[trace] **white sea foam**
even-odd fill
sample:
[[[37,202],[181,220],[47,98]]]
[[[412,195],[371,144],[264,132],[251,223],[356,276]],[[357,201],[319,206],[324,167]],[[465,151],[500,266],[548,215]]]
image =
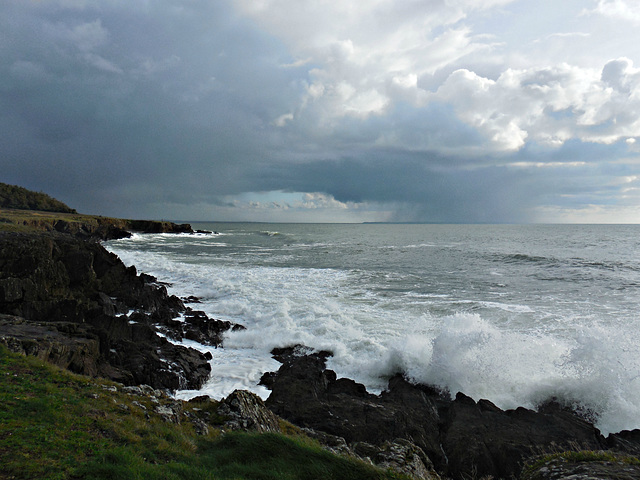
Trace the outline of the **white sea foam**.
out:
[[[269,392],[257,384],[262,373],[280,368],[269,352],[274,348],[298,343],[335,352],[327,365],[340,375],[364,383],[371,392],[382,391],[389,376],[400,371],[413,380],[446,388],[453,394],[461,391],[477,400],[487,398],[502,408],[534,407],[553,396],[597,413],[597,424],[604,433],[640,427],[640,319],[625,310],[590,302],[589,296],[575,300],[575,283],[567,283],[568,293],[542,290],[537,282],[533,294],[526,291],[514,297],[510,271],[498,270],[503,284],[494,291],[491,283],[478,299],[464,289],[468,267],[444,271],[443,281],[452,282],[447,288],[431,290],[422,282],[417,291],[395,291],[392,287],[403,280],[403,275],[345,268],[304,268],[296,266],[289,253],[264,245],[255,246],[250,260],[238,248],[209,262],[210,249],[227,248],[231,241],[228,235],[223,244],[201,239],[197,253],[179,253],[181,245],[164,245],[174,237],[150,236],[109,243],[109,247],[127,263],[172,284],[169,292],[181,296],[195,295],[204,301],[196,306],[213,317],[242,323],[248,330],[227,333],[222,349],[196,346],[212,353],[212,377],[202,390],[177,392],[181,399],[205,393],[219,399],[237,388],[249,389],[265,398]],[[263,257],[289,263],[286,267],[261,264]],[[304,250],[318,246],[303,241],[294,247]],[[500,302],[483,300],[491,294],[500,298]],[[268,239],[285,236],[262,235]],[[414,274],[409,281],[420,282]],[[539,275],[543,282],[549,282],[546,276]],[[625,296],[619,302],[630,302]]]

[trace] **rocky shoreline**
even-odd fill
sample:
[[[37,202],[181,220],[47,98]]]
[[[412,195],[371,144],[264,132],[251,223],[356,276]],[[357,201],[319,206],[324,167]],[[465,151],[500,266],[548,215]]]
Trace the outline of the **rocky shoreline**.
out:
[[[310,352],[301,346],[275,350],[273,356],[283,364],[278,371],[265,374],[260,382],[272,391],[265,404],[271,411],[295,424],[329,434],[361,449],[362,442],[379,446],[399,439],[410,442],[412,448],[424,453],[429,461],[424,464],[442,475],[458,479],[487,477],[494,478],[517,478],[528,460],[535,456],[569,450],[612,452],[635,456],[640,455],[640,430],[626,431],[604,437],[594,425],[569,408],[552,399],[535,411],[523,408],[503,411],[488,400],[476,401],[459,391],[452,400],[448,394],[427,385],[411,384],[400,373],[390,378],[387,389],[379,395],[369,394],[363,385],[346,378],[337,378],[335,372],[325,368],[330,352]],[[571,477],[576,478],[640,478],[640,467],[625,465],[622,477],[616,477],[615,466],[609,469],[606,477]],[[543,475],[530,478],[548,478]]]
[[[282,365],[278,372],[266,373],[260,382],[272,391],[266,402],[247,392],[236,392],[223,402],[222,416],[231,419],[228,428],[279,431],[278,417],[288,420],[334,452],[359,457],[402,472],[414,478],[517,478],[530,458],[570,450],[609,452],[612,456],[597,457],[576,474],[574,463],[550,461],[522,474],[526,479],[551,478],[583,478],[640,478],[640,461],[630,461],[640,455],[640,429],[604,436],[591,422],[552,399],[535,411],[522,408],[503,411],[487,400],[476,401],[458,392],[454,398],[429,386],[412,384],[398,374],[390,379],[388,389],[380,395],[370,394],[362,384],[339,377],[325,366],[331,352],[314,352],[297,345],[272,352]],[[138,272],[100,245],[99,240],[129,236],[127,228],[136,231],[193,233],[192,227],[164,222],[116,223],[96,222],[89,225],[61,220],[52,223],[47,220],[44,227],[28,232],[0,232],[0,343],[19,353],[32,355],[77,373],[107,378],[128,386],[146,385],[164,391],[200,388],[211,374],[210,356],[175,343],[184,339],[221,347],[224,332],[242,326],[216,320],[188,306],[198,299],[181,299],[168,294],[166,286],[153,277]]]
[[[117,256],[109,252],[97,242],[84,240],[84,234],[76,236],[57,232],[0,232],[0,341],[14,351],[29,354],[77,373],[107,378],[128,385],[144,384],[173,391],[181,388],[198,389],[210,375],[209,358],[197,351],[171,342],[189,338],[208,345],[220,346],[223,332],[233,327],[232,323],[213,320],[187,306],[181,299],[167,294],[166,287],[151,276],[137,273],[135,267],[126,267]]]

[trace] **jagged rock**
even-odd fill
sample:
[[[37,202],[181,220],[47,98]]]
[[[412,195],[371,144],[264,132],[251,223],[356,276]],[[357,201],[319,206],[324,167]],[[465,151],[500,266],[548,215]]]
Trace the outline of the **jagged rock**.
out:
[[[356,442],[350,445],[346,442],[344,438],[308,428],[301,428],[302,433],[320,443],[324,449],[338,455],[347,456],[360,459],[384,469],[389,469],[412,478],[428,480],[440,480],[440,477],[434,469],[433,464],[424,451],[410,441],[403,439],[397,439],[385,442],[381,445],[375,445],[365,442]]]
[[[209,434],[209,427],[206,422],[205,422],[196,415],[190,412],[184,412],[184,414],[192,424],[197,435],[205,436]]]
[[[105,250],[100,244],[61,234],[36,233],[26,234],[1,232],[0,237],[0,314],[8,315],[2,326],[5,344],[10,344],[14,350],[35,355],[79,373],[102,376],[129,385],[141,383],[172,390],[180,388],[199,388],[211,373],[208,358],[195,350],[173,344],[156,334],[156,325],[161,324],[170,338],[182,339],[182,325],[172,320],[187,309],[177,297],[168,295],[165,286],[157,284],[153,277],[137,274],[135,267],[126,267],[117,256]],[[137,311],[130,318],[125,315],[129,310]]]
[[[285,362],[276,374],[264,375],[260,382],[272,391],[265,404],[276,414],[297,425],[321,431],[344,438],[348,443],[365,442],[381,445],[386,441],[401,438],[410,439],[424,450],[437,466],[443,467],[447,464],[439,443],[438,392],[413,388],[399,376],[390,383],[391,391],[380,397],[369,394],[363,386],[347,379],[337,379],[334,371],[324,369],[329,352],[319,352],[300,356],[300,349],[288,351],[278,351],[276,358]]]
[[[365,442],[379,447],[398,438],[410,441],[423,451],[441,474],[455,478],[466,478],[474,475],[498,478],[510,478],[518,474],[525,460],[536,452],[579,446],[588,449],[606,449],[606,440],[593,425],[576,414],[554,403],[545,404],[538,412],[522,408],[504,411],[487,400],[476,401],[460,393],[452,401],[446,393],[425,385],[413,385],[399,375],[390,378],[388,390],[377,396],[368,393],[363,386],[348,379],[337,379],[334,372],[325,368],[326,352],[305,354],[302,348],[276,350],[274,357],[284,362],[277,373],[265,374],[260,382],[272,391],[266,403],[275,413],[294,424],[344,438],[348,443]],[[636,445],[634,434],[610,440],[630,447]]]
[[[209,318],[204,312],[187,309],[184,315],[184,337],[202,344],[218,347],[222,345],[223,341],[223,335],[235,325],[230,322],[218,320]]]
[[[634,459],[608,452],[576,452],[573,456],[553,455],[547,460],[543,459],[535,462],[536,458],[531,460],[534,465],[524,469],[519,478],[521,480],[559,480],[563,479],[580,480],[637,480],[640,476],[640,464]]]
[[[563,409],[558,405],[549,404],[539,412],[521,408],[503,411],[485,399],[477,402],[459,392],[443,415],[442,444],[450,463],[449,472],[457,478],[474,470],[479,476],[490,475],[501,478],[508,478],[521,470],[523,462],[535,452],[551,448],[560,449],[571,449],[577,445],[584,449],[597,450],[605,447],[605,439],[595,427],[571,412]]]
[[[354,457],[358,456],[347,443],[343,437],[328,434],[320,431],[307,428],[301,428],[301,431],[308,437],[318,441],[324,449],[338,455],[352,456]]]
[[[607,437],[607,443],[608,447],[614,450],[636,456],[640,456],[640,429],[635,429],[630,431],[626,430],[617,433],[611,434]]]
[[[128,229],[136,232],[147,233],[195,233],[190,224],[177,224],[170,222],[146,220],[128,220],[126,225]]]
[[[375,465],[385,469],[389,469],[408,476],[415,479],[432,480],[440,480],[440,477],[434,469],[432,462],[420,447],[405,439],[396,439],[393,441],[386,441],[380,446],[371,445],[365,442],[358,442],[352,446],[353,451],[360,457],[369,459]]]
[[[156,405],[154,408],[154,412],[161,416],[164,421],[168,423],[180,423],[180,416],[182,412],[181,404],[177,402],[173,404],[168,404]]]
[[[86,326],[61,322],[62,323],[31,323],[22,318],[0,314],[0,342],[12,351],[26,355],[30,355],[76,373],[91,376],[97,375],[99,368],[99,339],[90,333]]]
[[[139,408],[144,411],[148,410],[147,409],[144,405],[137,401],[133,401],[132,404],[133,405]]]
[[[148,385],[140,384],[141,385],[125,386],[122,389],[122,391],[130,395],[144,396],[153,397],[157,398],[166,396],[162,390],[156,389]]]
[[[260,433],[272,432],[277,433],[281,431],[278,418],[265,405],[261,398],[250,392],[242,390],[236,390],[221,402],[218,408],[218,413],[230,419],[224,424],[226,428],[234,430],[247,430],[256,431]]]

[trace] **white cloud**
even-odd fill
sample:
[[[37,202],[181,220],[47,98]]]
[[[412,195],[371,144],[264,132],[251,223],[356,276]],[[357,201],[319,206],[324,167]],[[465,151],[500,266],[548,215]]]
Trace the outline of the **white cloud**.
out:
[[[454,105],[457,115],[466,123],[477,129],[487,141],[487,146],[498,151],[518,150],[529,140],[551,146],[558,146],[570,139],[577,139],[588,142],[613,143],[619,140],[640,135],[640,76],[629,59],[619,59],[607,63],[601,71],[575,67],[565,64],[543,69],[514,70],[508,69],[495,81],[466,70],[459,70],[451,74],[432,98]]]
[[[358,202],[343,202],[336,200],[333,195],[317,192],[301,192],[287,193],[280,191],[247,193],[236,197],[232,196],[225,197],[221,205],[201,205],[200,210],[207,213],[202,218],[213,215],[219,220],[287,222],[293,221],[310,222],[351,222],[374,221],[386,221],[390,219],[393,213],[388,207],[378,203]],[[186,218],[183,214],[175,218]]]
[[[278,126],[281,127],[285,126],[289,121],[293,120],[294,117],[292,113],[288,113],[282,115],[276,119],[274,123]]]
[[[595,9],[585,11],[585,13],[594,13],[613,18],[617,20],[628,21],[636,23],[640,23],[640,4],[635,0],[631,1],[623,0],[599,0]]]
[[[563,33],[554,33],[546,36],[543,40],[561,39],[565,40],[567,39],[572,40],[578,38],[588,38],[592,35],[590,33],[582,32],[565,32]],[[533,43],[540,43],[543,41],[540,39],[536,39]]]
[[[349,204],[342,202],[336,200],[333,196],[321,193],[305,193],[301,202],[296,202],[293,207],[308,209],[338,209],[343,210],[355,207],[358,205],[354,204],[349,205]]]
[[[309,65],[307,95],[300,101],[300,109],[305,110],[310,123],[330,124],[336,119],[346,116],[352,116],[363,119],[382,112],[398,98],[420,105],[425,94],[417,87],[421,77],[429,77],[442,68],[467,55],[492,48],[492,40],[485,36],[474,37],[468,27],[459,24],[469,13],[507,4],[512,0],[487,0],[482,2],[466,0],[446,2],[439,0],[411,0],[401,3],[391,0],[377,0],[362,2],[354,0],[336,1],[297,0],[241,0],[237,2],[244,14],[249,15],[268,31],[286,43],[295,59],[284,67]]]
[[[295,59],[286,67],[308,68],[306,86],[295,112],[274,118],[273,123],[279,126],[296,124],[334,141],[353,130],[345,129],[345,122],[350,116],[355,123],[377,115],[383,119],[376,131],[353,133],[378,145],[435,150],[461,154],[480,154],[485,151],[514,152],[531,142],[558,148],[571,138],[587,142],[610,143],[640,135],[638,92],[640,81],[631,61],[623,58],[604,64],[577,65],[566,62],[510,69],[504,57],[500,66],[492,52],[504,47],[495,36],[476,34],[466,22],[474,15],[511,4],[509,0],[459,1],[416,0],[400,3],[390,0],[358,1],[270,0],[239,0],[237,4],[243,12],[286,43]],[[410,145],[403,131],[411,130],[413,120],[394,116],[394,107],[404,102],[416,110],[416,115],[432,115],[427,108],[433,101],[452,106],[458,119],[478,132],[479,136],[472,143],[468,138],[454,146],[448,133],[436,131],[452,127],[433,121],[427,122],[434,131],[413,133]],[[634,14],[640,7],[619,1],[600,1],[594,11],[603,14]],[[546,34],[545,39],[559,38],[565,43],[574,39],[587,40],[592,34],[578,31]],[[491,68],[483,74],[483,57],[490,58]],[[441,82],[434,82],[435,74],[441,75]],[[466,63],[469,67],[453,69]]]

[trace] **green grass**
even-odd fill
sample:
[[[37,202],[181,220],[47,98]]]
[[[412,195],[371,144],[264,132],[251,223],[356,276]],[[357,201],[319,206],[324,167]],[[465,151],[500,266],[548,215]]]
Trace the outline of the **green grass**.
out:
[[[125,229],[130,226],[130,221],[128,220],[90,215],[66,213],[0,208],[0,231],[14,231],[18,232],[49,231],[53,229],[56,222],[60,220],[67,222],[70,224],[85,225],[92,227],[97,227],[100,225],[113,225]]]
[[[545,465],[558,462],[574,464],[599,462],[618,463],[630,465],[640,465],[640,459],[634,456],[608,451],[578,450],[570,450],[566,451],[556,452],[538,456],[530,460],[525,466],[520,478],[526,479]]]
[[[221,435],[213,424],[207,436],[197,436],[192,424],[185,419],[179,424],[167,423],[154,413],[151,399],[108,390],[114,383],[74,375],[29,357],[14,354],[0,347],[0,479],[188,479],[192,480],[205,479],[381,479],[404,478],[360,462],[336,456],[325,451],[314,441],[299,435],[232,433]],[[183,409],[204,417],[207,409],[215,413],[215,403],[185,404]],[[222,419],[214,415],[209,415],[214,424]]]

